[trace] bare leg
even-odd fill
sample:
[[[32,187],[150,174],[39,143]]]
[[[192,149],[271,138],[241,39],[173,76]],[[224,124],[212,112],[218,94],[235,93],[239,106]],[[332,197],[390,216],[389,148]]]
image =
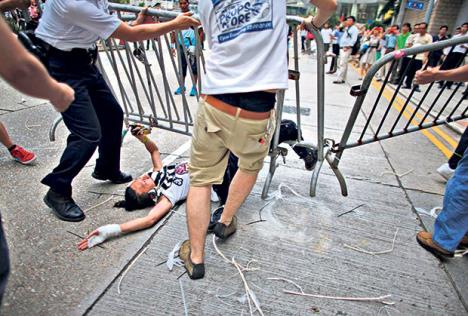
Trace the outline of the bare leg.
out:
[[[204,254],[205,240],[210,219],[210,207],[211,185],[208,186],[198,187],[191,186],[189,192],[187,200],[187,222],[189,235],[191,246],[191,259],[193,263],[198,264],[203,262]]]
[[[0,141],[5,147],[9,149],[10,148],[14,145],[4,125],[0,121]]]
[[[221,217],[220,222],[227,226],[231,223],[232,219],[251,191],[256,182],[258,173],[255,174],[247,173],[239,169],[234,178],[230,186],[227,201],[223,212]]]

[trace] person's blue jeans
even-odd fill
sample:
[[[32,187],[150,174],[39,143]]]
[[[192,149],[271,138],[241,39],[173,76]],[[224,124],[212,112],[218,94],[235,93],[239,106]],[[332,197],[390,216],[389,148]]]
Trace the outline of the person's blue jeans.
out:
[[[465,150],[465,152],[457,167],[453,176],[447,183],[442,211],[436,220],[434,230],[433,241],[444,249],[451,252],[455,251],[460,242],[467,233],[468,231],[468,150]]]

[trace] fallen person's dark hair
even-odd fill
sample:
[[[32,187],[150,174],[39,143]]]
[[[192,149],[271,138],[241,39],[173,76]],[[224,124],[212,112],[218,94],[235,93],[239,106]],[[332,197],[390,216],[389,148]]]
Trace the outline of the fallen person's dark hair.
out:
[[[130,211],[142,209],[155,205],[154,200],[150,197],[148,193],[146,193],[139,195],[130,187],[127,187],[125,194],[125,200],[120,201],[115,203],[113,207],[120,208],[125,208],[126,211]]]

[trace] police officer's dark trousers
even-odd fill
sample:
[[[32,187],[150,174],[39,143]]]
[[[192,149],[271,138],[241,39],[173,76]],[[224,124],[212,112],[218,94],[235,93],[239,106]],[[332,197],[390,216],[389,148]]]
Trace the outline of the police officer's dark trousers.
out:
[[[121,137],[123,121],[123,111],[94,63],[90,53],[85,50],[74,50],[66,53],[52,48],[49,54],[48,68],[51,75],[59,81],[69,84],[75,91],[75,100],[67,110],[62,114],[64,122],[70,132],[67,141],[67,145],[58,165],[53,171],[42,180],[43,184],[48,185],[53,191],[71,197],[73,180],[91,158],[97,147],[99,147],[99,157],[96,162],[95,171],[111,177],[117,174],[120,170],[120,157]]]

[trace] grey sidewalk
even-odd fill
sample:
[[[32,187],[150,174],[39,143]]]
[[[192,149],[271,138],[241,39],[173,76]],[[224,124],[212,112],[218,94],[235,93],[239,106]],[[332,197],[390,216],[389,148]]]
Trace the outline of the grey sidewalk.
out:
[[[266,204],[259,196],[265,176],[265,168],[254,191],[240,211],[238,232],[227,242],[217,244],[224,254],[245,266],[251,260],[256,271],[246,272],[247,280],[267,315],[309,315],[318,310],[324,315],[366,315],[391,314],[414,315],[463,315],[467,312],[459,295],[468,294],[466,276],[467,260],[463,258],[444,265],[416,244],[415,235],[422,225],[412,207],[432,208],[441,204],[444,185],[434,171],[447,158],[419,132],[410,135],[346,151],[340,168],[347,178],[350,193],[348,198],[341,197],[337,181],[326,166],[320,179],[317,198],[299,198],[284,189],[283,199],[271,204],[262,211],[263,222],[247,225],[259,219],[259,210]],[[180,315],[185,312],[178,278],[184,272],[181,267],[170,273],[162,263],[177,242],[186,239],[185,208],[181,207],[170,217],[165,225],[105,243],[105,249],[97,248],[81,253],[75,249],[79,239],[66,231],[81,235],[103,224],[120,222],[146,214],[145,210],[131,213],[111,208],[117,198],[107,202],[108,196],[89,192],[121,193],[124,187],[97,183],[90,178],[93,163],[78,177],[75,187],[78,202],[86,208],[105,203],[89,211],[86,221],[76,224],[64,223],[54,218],[41,201],[45,189],[38,181],[57,161],[64,145],[66,130],[59,128],[59,142],[48,144],[46,129],[56,114],[45,104],[33,108],[0,115],[0,120],[7,123],[18,142],[34,148],[39,155],[39,164],[33,168],[18,166],[9,160],[6,151],[0,151],[0,171],[2,175],[0,203],[11,251],[13,269],[3,310],[4,315],[55,315],[88,313],[94,315]],[[209,237],[207,243],[207,277],[200,281],[190,281],[185,275],[180,278],[184,291],[188,310],[190,315],[248,314],[248,304],[242,301],[243,285],[235,269],[215,253]],[[348,95],[349,87],[331,85],[332,78],[327,76],[326,136],[339,139],[354,99]],[[286,166],[279,166],[270,191],[276,191],[281,182],[306,197],[311,173],[304,170],[302,162],[290,151]],[[311,113],[303,116],[304,138],[314,140],[315,128],[315,61],[302,56],[303,78],[303,104]],[[283,293],[283,289],[298,290],[290,284],[267,278],[286,278],[299,284],[306,293],[336,296],[378,296],[390,294],[393,305],[385,311],[382,304],[310,298]],[[131,138],[126,138],[123,149],[123,169],[136,175],[145,171],[150,163],[143,147]],[[190,138],[158,130],[153,134],[162,152],[171,153]],[[373,251],[390,250],[397,230],[394,248],[388,253],[374,256],[346,248],[344,243]],[[342,213],[362,204],[355,212],[338,217]],[[3,103],[13,104],[19,96],[13,95]],[[144,253],[136,260],[121,280],[122,274],[144,249]],[[358,80],[354,73],[350,73],[351,84]],[[394,176],[412,169],[411,173],[403,177]],[[41,127],[26,128],[25,121]],[[120,281],[121,294],[116,290]],[[293,114],[284,117],[294,119]]]

